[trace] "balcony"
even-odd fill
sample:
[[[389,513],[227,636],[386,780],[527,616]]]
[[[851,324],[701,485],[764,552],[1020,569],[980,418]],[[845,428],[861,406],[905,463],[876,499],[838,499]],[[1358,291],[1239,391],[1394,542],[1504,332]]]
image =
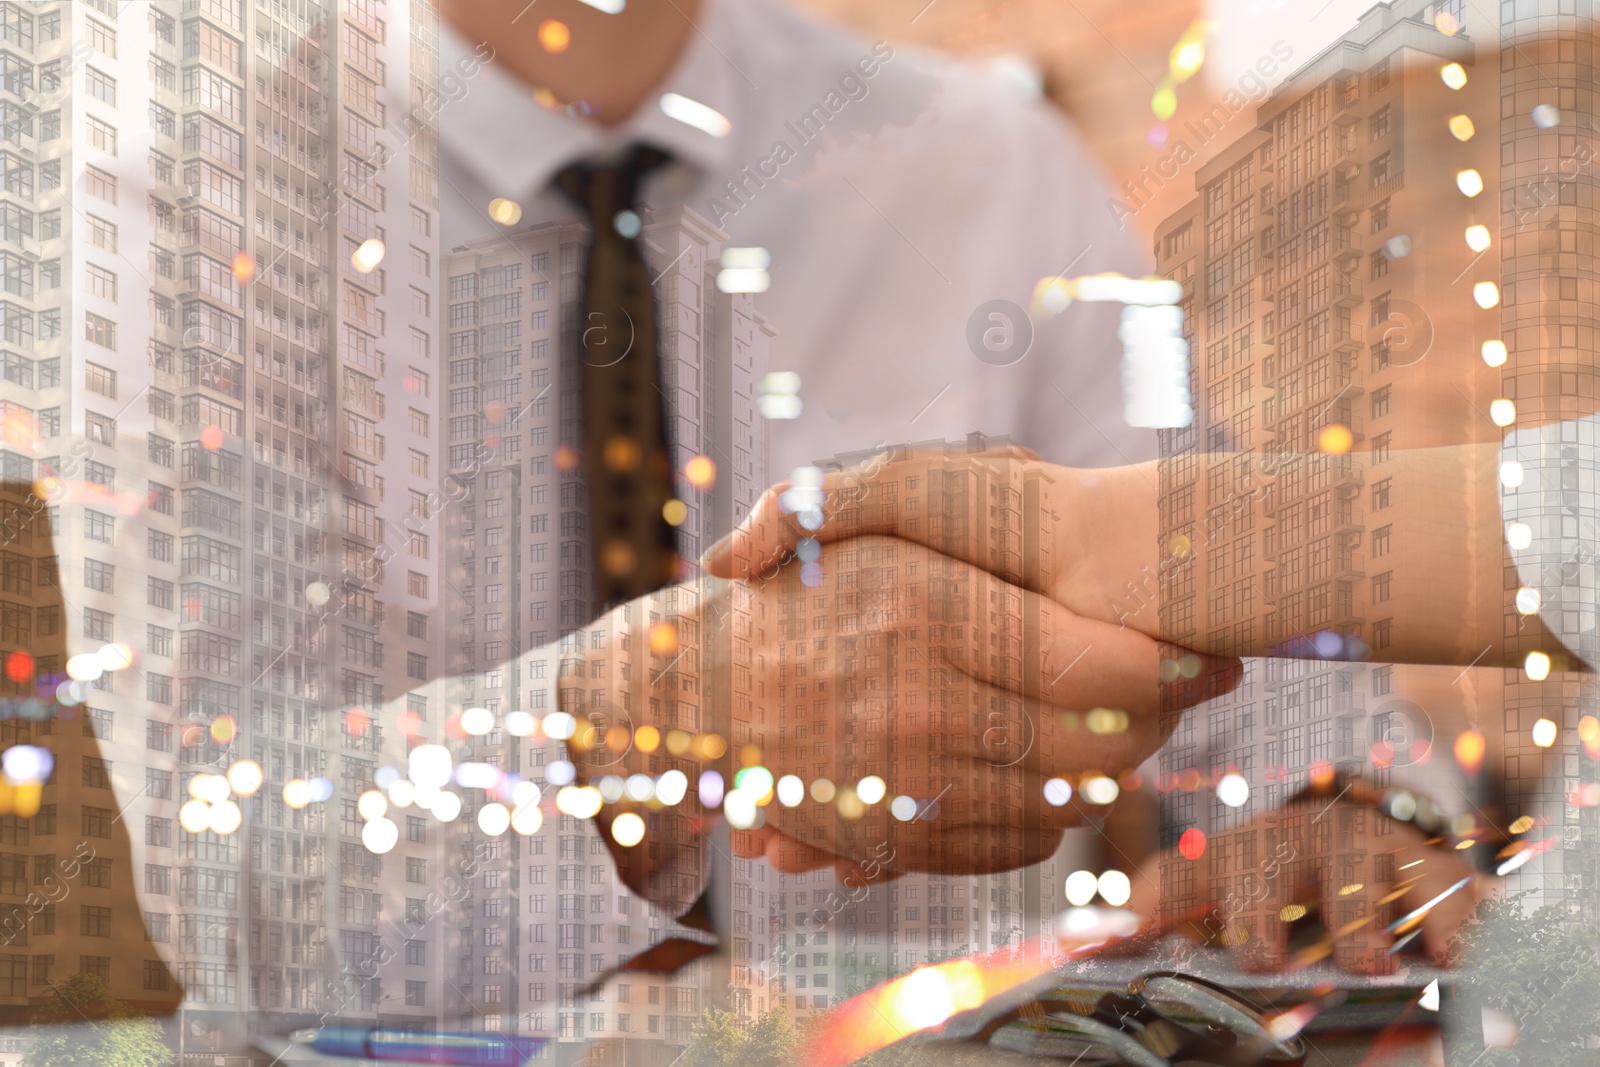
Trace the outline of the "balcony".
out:
[[[1333,234],[1333,260],[1340,270],[1352,270],[1358,265],[1364,252],[1355,242],[1355,226],[1336,225]]]
[[[1359,89],[1353,85],[1346,89],[1336,92],[1333,105],[1333,121],[1336,125],[1349,126],[1358,123],[1362,117],[1358,112],[1359,100]]]
[[[1358,182],[1335,181],[1330,204],[1331,211],[1338,216],[1354,216],[1363,210],[1367,204],[1364,187]]]
[[[1332,281],[1332,301],[1336,306],[1351,307],[1359,305],[1364,299],[1362,283],[1353,272],[1339,271],[1334,273]]]
[[[1364,509],[1348,501],[1338,501],[1333,509],[1333,526],[1336,531],[1354,531],[1364,529]]]
[[[1343,579],[1361,578],[1365,577],[1364,562],[1364,555],[1359,552],[1348,551],[1335,553],[1333,560],[1333,566],[1335,577]]]
[[[1365,345],[1364,338],[1359,335],[1353,322],[1345,316],[1333,323],[1330,333],[1331,348],[1337,353],[1343,354],[1353,362],[1353,358]]]

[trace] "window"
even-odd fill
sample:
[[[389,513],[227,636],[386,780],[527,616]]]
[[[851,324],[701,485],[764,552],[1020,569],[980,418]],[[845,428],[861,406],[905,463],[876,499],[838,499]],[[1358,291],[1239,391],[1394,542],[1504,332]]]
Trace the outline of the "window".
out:
[[[1371,397],[1371,415],[1373,419],[1381,418],[1389,414],[1390,410],[1392,391],[1392,387],[1386,385],[1373,390]]]
[[[1374,622],[1372,631],[1374,651],[1388,648],[1392,643],[1392,619],[1382,619]]]
[[[169,657],[173,655],[173,630],[151,624],[147,628],[147,649],[149,654]]]
[[[164,865],[146,864],[144,869],[145,873],[145,880],[144,891],[148,894],[171,895],[171,868]]]
[[[113,253],[117,252],[117,225],[90,214],[85,216],[90,244],[96,247]]]
[[[411,432],[425,438],[430,436],[429,425],[429,415],[416,409],[409,409]]]
[[[102,543],[108,544],[112,543],[114,532],[114,516],[91,509],[85,509],[85,535],[88,539]]]
[[[1387,508],[1390,503],[1390,492],[1392,479],[1383,479],[1372,484],[1372,506],[1375,511]]]
[[[82,783],[85,787],[106,789],[110,788],[109,771],[109,764],[105,760],[93,757],[83,757],[82,764]]]
[[[103,562],[90,559],[85,559],[84,564],[84,587],[104,593],[114,593],[114,566]]]
[[[85,189],[92,196],[111,204],[117,204],[117,179],[109,173],[88,165],[85,169]]]
[[[93,264],[87,264],[86,269],[88,288],[90,295],[115,303],[118,298],[117,275],[112,271]]]
[[[1369,119],[1369,132],[1370,140],[1376,141],[1390,134],[1390,117],[1391,109],[1389,105],[1385,105],[1376,111]]]
[[[89,115],[86,119],[86,142],[92,147],[113,156],[117,155],[117,130],[113,125]],[[112,179],[113,189],[111,196],[103,196],[100,198],[113,202],[115,198],[114,187],[114,179]]]
[[[173,687],[171,677],[151,672],[146,672],[146,699],[154,703],[170,706],[172,702]]]
[[[170,516],[174,514],[174,503],[175,495],[172,488],[155,482],[148,482],[147,504],[153,512]],[[205,524],[189,513],[195,509],[188,508],[185,515],[185,525]],[[190,501],[191,496],[186,495],[186,503]],[[196,491],[186,491],[187,495]]]
[[[88,937],[96,937],[107,938],[111,937],[111,908],[84,905],[81,908],[81,935]]]
[[[92,313],[86,313],[86,320],[85,339],[97,345],[114,351],[117,345],[116,332],[116,324],[110,320]]]
[[[117,58],[117,36],[115,30],[92,18],[87,18],[86,23],[86,40],[91,47],[108,58]],[[114,81],[111,98],[97,97],[108,103],[115,105]],[[116,5],[113,4],[111,14],[115,17]],[[90,67],[91,75],[100,73]],[[91,77],[91,87],[93,82]]]
[[[1372,464],[1384,464],[1390,457],[1392,433],[1386,432],[1374,436],[1371,448]]]
[[[174,562],[174,535],[152,530],[147,534],[147,554],[151,559],[163,562]]]
[[[111,446],[115,446],[116,426],[115,420],[109,417],[92,412],[85,412],[85,429],[87,439],[93,442]]]
[[[112,821],[116,813],[110,809],[86,806],[82,809],[81,818],[81,831],[84,836],[105,839],[110,837]]]
[[[1390,226],[1390,202],[1387,198],[1375,204],[1371,210],[1371,222],[1372,232],[1376,234]]]
[[[1367,75],[1368,91],[1376,93],[1381,92],[1389,87],[1389,62],[1386,58],[1383,62],[1373,64],[1371,73]]]
[[[1390,597],[1392,578],[1392,571],[1375,575],[1372,579],[1372,603],[1382,603],[1388,601]]]
[[[411,570],[408,574],[408,592],[412,596],[424,599],[428,599],[429,579],[427,575]]]
[[[114,616],[109,613],[92,609],[85,609],[83,635],[89,639],[104,642],[114,642]]]
[[[163,107],[153,101],[150,104],[150,129],[166,138],[176,138],[178,134],[178,117],[170,107]],[[150,152],[150,175],[157,181],[172,182],[173,178],[171,158],[156,152]]]
[[[1390,551],[1392,525],[1385,525],[1374,530],[1372,534],[1372,555],[1376,558],[1388,555]]]
[[[1377,280],[1386,276],[1389,271],[1389,257],[1385,250],[1381,249],[1372,253],[1370,257],[1370,276],[1372,280]]]

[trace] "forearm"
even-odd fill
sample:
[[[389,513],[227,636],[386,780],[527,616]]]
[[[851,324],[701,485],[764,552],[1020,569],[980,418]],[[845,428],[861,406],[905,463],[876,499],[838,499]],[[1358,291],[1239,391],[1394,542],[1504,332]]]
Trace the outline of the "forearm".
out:
[[[1520,664],[1528,649],[1540,648],[1559,658],[1560,646],[1534,617],[1506,626],[1516,586],[1508,588],[1499,442],[1397,452],[1380,464],[1357,463],[1351,456],[1239,454],[1183,457],[1133,467],[1071,471],[1074,518],[1059,595],[1069,606],[1199,651],[1221,654],[1341,658],[1432,664]]]

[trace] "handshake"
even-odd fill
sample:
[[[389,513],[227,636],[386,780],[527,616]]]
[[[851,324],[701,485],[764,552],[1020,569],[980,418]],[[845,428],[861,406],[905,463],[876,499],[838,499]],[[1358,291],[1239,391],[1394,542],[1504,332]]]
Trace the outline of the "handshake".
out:
[[[560,708],[578,721],[570,747],[579,779],[679,771],[699,787],[672,809],[620,800],[597,815],[610,843],[613,820],[631,809],[650,825],[643,847],[611,844],[621,876],[635,891],[669,907],[696,896],[703,835],[718,802],[735,829],[734,850],[790,871],[834,865],[841,877],[912,870],[974,875],[1018,868],[1050,856],[1064,831],[1114,801],[1121,780],[1161,746],[1185,708],[1233,688],[1241,676],[1240,661],[1160,642],[1155,467],[1081,471],[1044,463],[1021,449],[979,452],[896,452],[863,468],[828,474],[815,485],[769,489],[740,528],[705,554],[705,577],[615,609],[565,644],[559,682]]]

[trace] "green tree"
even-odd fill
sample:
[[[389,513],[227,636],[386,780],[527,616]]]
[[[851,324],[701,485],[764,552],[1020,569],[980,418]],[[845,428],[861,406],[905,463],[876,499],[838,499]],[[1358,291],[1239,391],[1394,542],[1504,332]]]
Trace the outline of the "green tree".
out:
[[[794,1054],[799,1042],[799,1033],[783,1007],[773,1007],[757,1018],[752,1025],[731,1012],[713,1009],[693,1028],[690,1042],[678,1063],[680,1067],[785,1067],[794,1062]]]
[[[55,997],[40,1012],[34,1029],[37,1035],[22,1059],[22,1067],[169,1067],[173,1060],[159,1024],[149,1016],[113,997],[107,983],[95,976],[79,974],[53,986]]]
[[[1555,905],[1527,913],[1519,896],[1491,897],[1480,903],[1472,921],[1466,924],[1451,943],[1451,957],[1464,971],[1453,981],[1467,1011],[1476,1003],[1503,1011],[1516,1020],[1520,1032],[1514,1047],[1487,1050],[1475,1067],[1519,1067],[1526,1064],[1554,1067],[1591,1067],[1596,1061],[1595,1043],[1600,1034],[1596,1005],[1600,1005],[1600,953],[1595,938]]]
[[[749,1031],[746,1062],[754,1067],[786,1067],[795,1062],[795,1054],[800,1042],[800,1033],[783,1007],[773,1007],[758,1018],[754,1026]]]
[[[745,1026],[734,1013],[712,1007],[692,1031],[689,1044],[679,1060],[679,1067],[733,1067],[741,1063],[747,1040]]]

